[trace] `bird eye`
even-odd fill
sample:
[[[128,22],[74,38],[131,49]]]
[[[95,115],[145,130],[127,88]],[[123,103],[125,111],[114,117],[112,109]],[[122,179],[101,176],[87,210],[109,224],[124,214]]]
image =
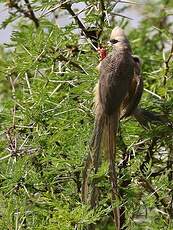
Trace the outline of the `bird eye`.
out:
[[[111,38],[110,43],[115,44],[119,41],[115,39],[112,39]]]

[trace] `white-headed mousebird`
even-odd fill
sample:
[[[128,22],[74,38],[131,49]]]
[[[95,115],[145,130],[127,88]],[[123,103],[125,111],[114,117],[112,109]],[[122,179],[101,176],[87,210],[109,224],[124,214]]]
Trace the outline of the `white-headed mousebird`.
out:
[[[112,194],[112,202],[115,227],[118,230],[120,229],[120,222],[119,199],[117,181],[116,158],[116,140],[119,122],[121,117],[126,117],[132,114],[135,109],[136,109],[141,97],[143,89],[143,82],[140,73],[140,62],[137,57],[133,57],[130,44],[123,30],[116,26],[111,32],[110,41],[112,45],[112,52],[107,55],[103,48],[101,51],[101,61],[98,67],[100,76],[98,83],[95,89],[95,125],[92,139],[90,147],[90,153],[86,161],[83,173],[82,197],[83,201],[87,201],[88,187],[88,172],[93,164],[95,175],[97,172],[99,167],[101,146],[105,156],[109,163],[109,179],[111,184]],[[95,183],[94,179],[91,185],[92,189],[90,196],[90,202],[92,209],[96,206],[98,198],[96,181]],[[92,226],[87,229],[94,229]]]

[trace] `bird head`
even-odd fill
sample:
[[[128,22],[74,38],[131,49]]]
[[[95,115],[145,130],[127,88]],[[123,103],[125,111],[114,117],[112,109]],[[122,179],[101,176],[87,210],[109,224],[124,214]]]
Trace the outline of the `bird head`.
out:
[[[114,47],[118,47],[127,48],[131,50],[130,44],[125,34],[123,29],[119,27],[115,27],[112,31],[110,37],[109,44],[110,44]]]

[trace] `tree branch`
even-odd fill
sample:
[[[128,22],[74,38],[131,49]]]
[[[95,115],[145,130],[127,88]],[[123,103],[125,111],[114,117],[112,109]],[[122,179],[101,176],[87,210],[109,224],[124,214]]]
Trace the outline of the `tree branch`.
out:
[[[86,38],[90,39],[91,42],[90,42],[94,49],[97,50],[97,47],[94,45],[93,40],[97,41],[96,40],[98,39],[94,36],[93,37],[93,33],[90,32],[92,31],[87,30],[87,29],[80,19],[79,18],[75,13],[71,7],[71,4],[69,2],[65,1],[66,2],[62,3],[61,7],[64,7],[74,19],[78,25],[80,29],[81,29],[83,33],[86,37]]]
[[[10,0],[8,4],[9,8],[13,8],[17,10],[17,12],[21,13],[22,14],[27,18],[28,18],[33,21],[37,29],[39,26],[39,21],[36,17],[34,13],[30,4],[29,0],[24,0],[27,6],[28,10],[29,11],[27,11],[20,6],[19,6],[17,2],[13,0]]]
[[[29,17],[35,24],[36,28],[40,27],[39,26],[39,21],[36,17],[34,12],[29,1],[30,0],[24,0],[27,6],[28,10],[30,16]]]

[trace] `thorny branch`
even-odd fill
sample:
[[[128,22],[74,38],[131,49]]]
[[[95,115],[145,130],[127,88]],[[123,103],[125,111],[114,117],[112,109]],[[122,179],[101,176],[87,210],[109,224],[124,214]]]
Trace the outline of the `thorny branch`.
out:
[[[94,37],[92,32],[91,34],[91,31],[88,30],[82,22],[74,11],[73,11],[71,3],[70,3],[66,1],[65,0],[63,4],[63,0],[62,2],[62,4],[61,8],[65,8],[74,19],[78,25],[79,27],[80,28],[87,39],[90,39],[90,43],[93,47],[96,51],[97,50],[97,46],[95,45],[93,41],[97,41],[98,37],[96,36],[95,35],[97,34],[94,34]]]
[[[39,26],[39,21],[36,17],[29,1],[30,0],[25,0],[25,2],[27,6],[29,13],[31,21],[32,19],[35,24],[36,28],[40,27]]]
[[[36,17],[34,12],[29,1],[30,0],[24,0],[26,4],[28,10],[25,10],[21,5],[19,6],[18,2],[15,0],[10,0],[7,4],[9,8],[13,8],[17,10],[16,11],[22,14],[27,18],[28,18],[34,22],[36,28],[40,27],[39,26],[39,21],[37,17]]]
[[[77,24],[78,24],[80,28],[86,35],[87,36],[88,36],[86,28],[77,15],[76,15],[71,6],[72,6],[71,3],[65,1],[64,4],[63,2],[61,7],[64,7],[75,20]]]

